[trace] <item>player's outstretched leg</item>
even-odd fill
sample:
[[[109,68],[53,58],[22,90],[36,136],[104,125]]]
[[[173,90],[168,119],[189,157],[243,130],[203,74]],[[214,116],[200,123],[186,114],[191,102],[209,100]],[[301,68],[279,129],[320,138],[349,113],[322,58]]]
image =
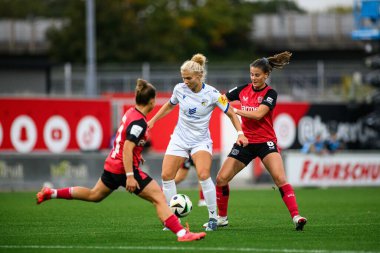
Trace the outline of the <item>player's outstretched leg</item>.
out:
[[[181,242],[193,241],[203,239],[206,235],[206,233],[204,232],[195,233],[191,232],[187,232],[184,236],[180,237],[178,237],[178,241]]]
[[[47,187],[43,187],[40,192],[38,192],[36,196],[37,204],[40,204],[45,201],[48,200],[55,198],[68,199],[73,199],[72,194],[72,188],[74,187],[70,187],[58,189],[54,189]]]
[[[294,190],[290,184],[286,184],[281,187],[279,187],[280,192],[283,200],[292,218],[293,222],[295,225],[296,230],[301,231],[304,227],[307,221],[307,219],[306,218],[299,215],[298,204],[297,206],[296,198]]]
[[[186,223],[186,229],[185,227],[186,233],[184,236],[178,237],[177,241],[182,242],[193,241],[203,239],[206,235],[206,233],[205,232],[201,232],[197,233],[191,232],[190,231],[188,223]]]
[[[293,217],[293,222],[295,225],[296,230],[298,231],[302,231],[304,226],[307,222],[307,219],[306,218],[299,215],[297,215]]]
[[[39,191],[36,195],[36,198],[37,204],[41,204],[44,201],[51,199],[51,195],[55,192],[53,190],[48,187],[43,187],[40,192]]]

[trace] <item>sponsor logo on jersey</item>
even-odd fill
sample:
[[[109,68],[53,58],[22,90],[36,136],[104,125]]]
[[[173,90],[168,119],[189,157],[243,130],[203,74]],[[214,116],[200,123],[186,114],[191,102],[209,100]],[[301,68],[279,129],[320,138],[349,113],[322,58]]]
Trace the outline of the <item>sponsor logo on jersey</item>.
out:
[[[246,111],[257,111],[258,109],[258,107],[243,106],[241,106],[241,110]]]
[[[247,102],[248,101],[248,97],[244,96],[243,97],[243,101]]]
[[[138,125],[133,125],[131,129],[130,134],[135,136],[137,139],[141,133],[143,130],[144,129],[140,126]]]
[[[194,107],[196,108],[189,108],[189,112],[188,110],[189,115],[192,115],[196,113],[196,109],[198,108]]]
[[[218,101],[221,105],[226,106],[228,104],[228,100],[227,99],[224,95],[220,95],[218,99]]]

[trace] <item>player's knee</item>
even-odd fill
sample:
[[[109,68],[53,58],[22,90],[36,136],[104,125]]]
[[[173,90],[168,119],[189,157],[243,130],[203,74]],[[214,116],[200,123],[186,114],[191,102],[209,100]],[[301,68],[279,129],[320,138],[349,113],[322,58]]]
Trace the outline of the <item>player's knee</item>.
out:
[[[90,196],[90,201],[97,203],[101,202],[104,198],[104,197],[106,197],[101,194],[96,192],[92,192]]]
[[[200,170],[200,172],[198,174],[198,179],[201,181],[207,180],[210,176],[210,175],[209,171],[205,170]]]
[[[153,198],[152,203],[157,206],[162,205],[160,204],[167,205],[165,197],[166,196],[162,194],[160,195],[161,194],[156,194],[155,198]]]
[[[278,187],[286,184],[287,182],[286,177],[282,176],[276,176],[278,177],[273,177],[273,181],[275,182],[276,186],[278,186]]]
[[[228,180],[227,178],[222,176],[223,175],[218,174],[216,178],[216,185],[219,186],[224,186],[228,184]]]
[[[170,173],[162,172],[161,177],[163,181],[167,181],[172,180],[174,179],[172,175],[172,173]]]

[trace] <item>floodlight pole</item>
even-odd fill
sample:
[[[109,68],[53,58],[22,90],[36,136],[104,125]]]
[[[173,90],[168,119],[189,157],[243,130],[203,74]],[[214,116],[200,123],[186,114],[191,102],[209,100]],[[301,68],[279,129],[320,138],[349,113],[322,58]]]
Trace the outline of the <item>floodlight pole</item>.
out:
[[[96,39],[95,28],[95,8],[93,0],[86,0],[86,61],[86,77],[85,90],[87,96],[96,96],[97,90],[96,64],[96,53],[95,48],[96,42],[95,37]]]

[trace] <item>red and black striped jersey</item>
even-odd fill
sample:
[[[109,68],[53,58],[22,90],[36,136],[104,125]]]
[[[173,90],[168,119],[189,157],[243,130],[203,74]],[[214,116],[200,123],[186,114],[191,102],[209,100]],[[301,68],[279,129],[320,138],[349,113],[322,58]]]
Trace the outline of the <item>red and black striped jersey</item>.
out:
[[[147,123],[145,115],[135,108],[131,108],[123,115],[121,123],[116,134],[112,149],[107,157],[105,161],[104,168],[106,170],[116,174],[124,174],[125,172],[123,162],[123,147],[126,140],[133,141],[136,145],[133,150],[133,167],[138,168],[142,158],[141,153],[147,140]]]
[[[248,139],[249,143],[261,143],[269,141],[277,142],[276,134],[273,128],[273,110],[276,104],[277,96],[277,92],[269,86],[267,85],[263,88],[259,90],[254,90],[252,83],[241,86],[232,89],[226,93],[226,97],[231,101],[239,100],[241,104],[241,110],[248,111],[253,111],[258,110],[259,105],[263,104],[269,107],[270,111],[260,120],[250,119],[243,117],[241,117],[242,121],[242,129],[245,135]]]

